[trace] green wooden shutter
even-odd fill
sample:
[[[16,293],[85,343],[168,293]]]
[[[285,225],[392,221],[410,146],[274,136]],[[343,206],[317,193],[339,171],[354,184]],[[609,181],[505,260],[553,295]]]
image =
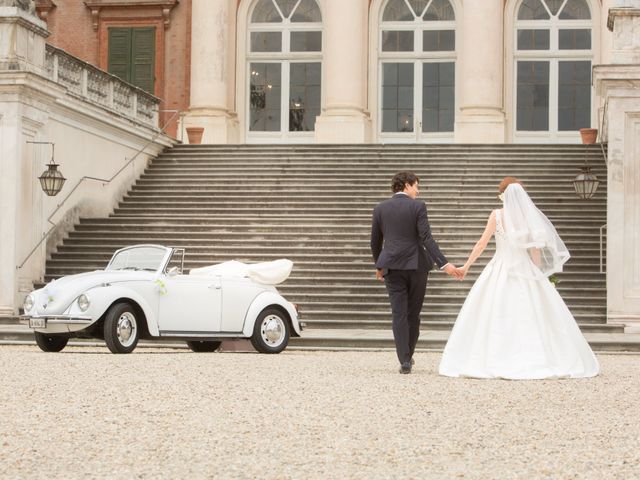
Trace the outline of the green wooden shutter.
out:
[[[132,29],[128,28],[108,28],[108,35],[109,40],[108,51],[108,72],[113,74],[128,82],[131,82],[131,43]]]
[[[155,82],[155,27],[145,27],[143,28],[109,28],[108,72],[153,94]]]
[[[155,27],[149,28],[134,28],[132,35],[132,72],[131,83],[153,94],[154,93],[155,67]]]

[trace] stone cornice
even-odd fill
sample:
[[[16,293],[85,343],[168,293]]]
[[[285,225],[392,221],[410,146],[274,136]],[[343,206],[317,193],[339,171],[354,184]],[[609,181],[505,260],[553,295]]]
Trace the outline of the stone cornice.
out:
[[[607,26],[610,31],[613,31],[615,19],[618,17],[629,16],[640,17],[640,8],[630,7],[622,7],[618,8],[613,8],[609,9],[608,17],[607,22]]]
[[[49,14],[51,10],[58,6],[51,0],[36,0],[36,11],[38,15],[41,20],[46,21]]]
[[[41,20],[36,16],[28,13],[15,7],[0,7],[0,23],[16,23],[37,34],[45,38],[49,36],[49,33],[46,29],[46,23]]]
[[[85,0],[84,4],[91,10],[92,20],[94,30],[98,30],[100,13],[104,9],[127,9],[145,7],[158,9],[162,16],[165,29],[170,26],[170,12],[179,2],[179,0]]]

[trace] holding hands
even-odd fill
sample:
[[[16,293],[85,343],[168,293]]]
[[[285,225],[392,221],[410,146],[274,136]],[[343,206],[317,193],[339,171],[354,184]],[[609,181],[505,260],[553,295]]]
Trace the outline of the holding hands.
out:
[[[454,265],[450,263],[443,267],[443,270],[449,275],[454,278],[458,280],[463,280],[466,273],[467,272],[462,269],[464,268],[458,268]]]
[[[469,267],[465,265],[466,266],[456,268],[457,271],[459,275],[458,279],[463,280],[468,272]]]

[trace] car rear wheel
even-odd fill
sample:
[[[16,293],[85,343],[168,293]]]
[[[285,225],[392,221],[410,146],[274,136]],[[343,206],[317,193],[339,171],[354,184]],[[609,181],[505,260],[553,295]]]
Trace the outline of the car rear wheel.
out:
[[[138,342],[139,336],[139,320],[135,310],[129,303],[117,303],[110,308],[106,315],[104,323],[104,336],[107,346],[112,353],[129,353],[134,350]]]
[[[202,353],[205,352],[215,352],[220,347],[221,343],[220,341],[187,341],[187,346],[194,352]]]
[[[274,308],[267,308],[261,312],[256,321],[253,334],[251,338],[251,343],[256,350],[261,353],[270,353],[272,354],[279,353],[285,349],[288,344],[290,333],[290,329],[289,322],[285,315],[278,309]]]
[[[67,344],[69,339],[66,337],[60,336],[48,335],[38,332],[34,332],[36,342],[38,346],[42,351],[47,352],[59,352],[64,349]]]

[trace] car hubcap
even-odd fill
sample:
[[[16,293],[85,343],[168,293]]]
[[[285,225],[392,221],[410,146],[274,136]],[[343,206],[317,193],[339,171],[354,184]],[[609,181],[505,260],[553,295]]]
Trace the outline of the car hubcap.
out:
[[[135,341],[136,335],[137,326],[135,317],[132,313],[128,312],[124,312],[118,320],[117,325],[117,336],[119,341],[124,347],[128,347]]]
[[[263,339],[267,345],[274,347],[280,345],[284,339],[285,335],[285,326],[282,318],[276,315],[268,315],[263,321],[261,330]]]

